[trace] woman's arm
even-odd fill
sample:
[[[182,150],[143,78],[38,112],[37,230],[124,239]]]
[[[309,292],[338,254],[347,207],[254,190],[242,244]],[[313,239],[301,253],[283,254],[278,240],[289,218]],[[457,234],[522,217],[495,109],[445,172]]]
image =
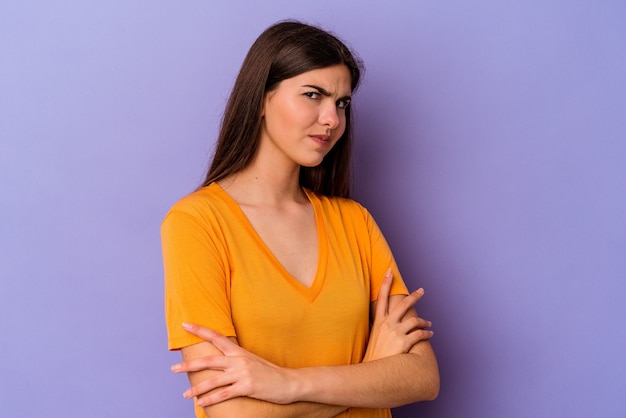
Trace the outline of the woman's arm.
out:
[[[440,383],[437,361],[429,341],[434,332],[423,329],[432,325],[429,321],[419,318],[413,306],[424,294],[423,289],[419,289],[408,296],[397,295],[389,296],[391,277],[389,273],[385,277],[378,299],[373,305],[374,323],[364,363],[350,366],[341,366],[333,367],[330,373],[322,368],[313,368],[303,369],[303,376],[301,381],[305,387],[298,399],[304,400],[313,397],[322,402],[326,399],[335,399],[340,406],[343,398],[350,399],[350,405],[358,407],[395,407],[419,401],[433,400],[438,396]],[[406,338],[388,335],[407,332]],[[388,355],[380,356],[381,349],[385,349]],[[345,379],[352,384],[348,386],[341,382]],[[318,384],[320,379],[327,379],[324,383]]]
[[[413,306],[421,299],[425,291],[421,288],[407,296],[394,296],[393,306],[390,308],[390,291],[392,286],[393,276],[392,271],[388,268],[382,281],[377,300],[373,302],[370,310],[372,317],[372,326],[366,351],[363,361],[370,361],[387,357],[397,354],[408,353],[414,345],[420,341],[430,339],[433,335],[433,331],[425,329],[431,327],[432,323],[416,316]]]
[[[291,369],[279,367],[245,350],[214,331],[193,325],[188,331],[207,340],[224,355],[206,357],[177,365],[175,372],[199,370],[221,371],[202,381],[187,391],[185,395],[189,397],[205,394],[198,403],[204,405],[218,405],[226,400],[244,396],[280,404],[304,401],[350,407],[381,408],[395,407],[415,402],[435,399],[439,390],[439,377],[436,359],[428,341],[424,340],[414,345],[409,352],[352,365]],[[389,305],[391,309],[403,301],[404,296],[391,296]],[[418,317],[412,309],[411,317]]]
[[[387,274],[380,291],[378,304],[373,305],[374,323],[364,363],[359,365],[294,369],[280,368],[239,347],[216,332],[195,326],[188,328],[190,332],[209,341],[217,355],[185,362],[175,366],[174,371],[200,373],[209,370],[213,372],[195,381],[201,381],[185,393],[188,397],[202,395],[200,402],[209,405],[218,405],[225,400],[246,396],[283,404],[301,400],[349,406],[378,407],[391,407],[436,397],[440,385],[436,361],[430,345],[417,342],[430,338],[433,332],[422,329],[431,326],[430,322],[418,318],[412,307],[423,294],[421,289],[408,296],[388,296],[392,275]]]
[[[421,401],[432,400],[438,396],[440,383],[437,362],[429,340],[421,340],[410,348],[408,353],[398,354],[354,365],[299,369],[297,392],[297,400],[312,400],[356,407],[376,408],[395,407]],[[389,303],[390,310],[402,302],[404,296],[390,296]],[[407,314],[405,321],[411,318],[417,318],[416,310],[412,309]]]
[[[205,414],[212,418],[231,417],[235,416],[252,417],[300,418],[304,416],[315,418],[327,418],[334,417],[348,408],[346,407],[307,402],[297,402],[286,405],[281,405],[249,397],[241,396],[217,404],[204,407]],[[223,356],[222,352],[217,349],[212,343],[202,342],[197,344],[183,348],[182,354],[185,361],[211,356]],[[188,373],[189,382],[193,385],[197,385],[217,374],[221,371],[206,369]],[[197,397],[201,400],[213,391]],[[228,339],[234,344],[238,343],[234,337]]]

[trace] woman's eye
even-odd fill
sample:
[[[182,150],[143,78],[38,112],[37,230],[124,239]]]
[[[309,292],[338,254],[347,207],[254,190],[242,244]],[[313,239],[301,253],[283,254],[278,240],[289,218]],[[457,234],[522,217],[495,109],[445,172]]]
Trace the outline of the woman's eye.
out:
[[[343,109],[347,108],[350,103],[350,100],[343,99],[336,101],[336,104],[339,109]]]
[[[318,99],[320,95],[320,93],[314,92],[309,92],[305,93],[306,96],[312,99]]]

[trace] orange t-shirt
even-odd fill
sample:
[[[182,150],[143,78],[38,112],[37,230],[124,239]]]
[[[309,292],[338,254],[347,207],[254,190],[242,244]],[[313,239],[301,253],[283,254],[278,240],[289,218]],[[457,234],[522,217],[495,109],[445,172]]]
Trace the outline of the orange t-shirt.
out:
[[[370,302],[376,300],[386,269],[391,268],[395,274],[391,294],[408,294],[387,243],[372,217],[361,205],[349,199],[325,197],[306,191],[315,213],[319,247],[317,272],[310,289],[291,277],[261,239],[234,200],[218,184],[214,183],[185,197],[175,204],[165,217],[161,229],[165,276],[165,309],[169,349],[174,350],[200,342],[199,338],[185,332],[181,326],[182,322],[194,323],[210,328],[227,336],[235,336],[242,347],[280,366],[293,368],[352,364],[361,362],[368,342]],[[351,408],[340,417],[390,417],[390,410]],[[204,417],[202,411],[197,409],[198,417]]]

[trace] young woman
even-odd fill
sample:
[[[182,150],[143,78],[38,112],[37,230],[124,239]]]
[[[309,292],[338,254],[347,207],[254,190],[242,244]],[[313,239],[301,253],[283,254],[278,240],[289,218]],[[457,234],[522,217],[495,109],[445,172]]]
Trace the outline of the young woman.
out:
[[[350,182],[351,123],[350,100],[360,80],[360,64],[341,40],[318,28],[292,21],[275,24],[258,37],[245,59],[227,105],[212,165],[201,188],[176,203],[163,220],[162,234],[165,275],[165,306],[170,350],[181,350],[185,361],[172,367],[175,372],[187,372],[192,386],[184,395],[196,398],[196,415],[202,417],[390,417],[390,407],[436,398],[440,386],[436,360],[428,340],[432,335],[430,322],[418,317],[413,306],[424,293],[421,289],[408,295],[385,239],[367,210],[349,198]]]

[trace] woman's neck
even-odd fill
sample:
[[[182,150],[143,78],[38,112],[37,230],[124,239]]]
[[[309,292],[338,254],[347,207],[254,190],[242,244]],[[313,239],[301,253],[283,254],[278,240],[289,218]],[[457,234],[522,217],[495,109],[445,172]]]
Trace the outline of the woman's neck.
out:
[[[231,195],[237,203],[245,205],[255,205],[280,206],[289,203],[302,203],[308,200],[299,183],[299,166],[294,167],[292,170],[281,170],[277,168],[265,167],[253,163],[243,170],[218,182],[220,186]]]

